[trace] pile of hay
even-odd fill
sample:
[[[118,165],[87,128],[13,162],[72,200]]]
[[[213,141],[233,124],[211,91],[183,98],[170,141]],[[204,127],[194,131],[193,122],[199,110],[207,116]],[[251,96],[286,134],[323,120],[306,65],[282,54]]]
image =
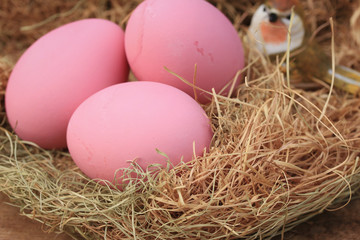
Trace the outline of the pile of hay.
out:
[[[141,171],[134,162],[134,169],[140,176],[140,181],[130,181],[124,192],[107,186],[100,185],[84,176],[75,165],[66,151],[46,151],[29,142],[21,141],[13,134],[6,121],[3,100],[7,79],[16,60],[27,47],[38,38],[53,28],[74,20],[91,17],[106,18],[125,26],[128,14],[140,1],[114,1],[110,0],[66,1],[55,0],[45,3],[39,0],[29,1],[0,1],[0,47],[3,54],[0,59],[1,122],[0,137],[0,191],[9,196],[13,204],[20,208],[21,213],[46,225],[48,231],[63,231],[77,239],[244,239],[268,238],[280,234],[326,209],[334,210],[345,205],[360,185],[360,100],[335,89],[326,87],[313,91],[289,87],[279,66],[256,54],[252,54],[244,73],[246,81],[231,98],[215,95],[211,103],[203,106],[212,121],[214,136],[210,150],[187,165],[181,165],[169,171],[154,168]],[[360,21],[356,5],[350,1],[321,0],[317,1],[303,1],[304,8],[314,32],[319,29],[316,38],[329,53],[331,36],[328,18],[333,15],[335,23],[336,61],[360,71],[359,29],[356,23]],[[256,8],[255,1],[237,0],[213,0],[212,2],[231,19],[241,36],[245,35],[250,16]]]

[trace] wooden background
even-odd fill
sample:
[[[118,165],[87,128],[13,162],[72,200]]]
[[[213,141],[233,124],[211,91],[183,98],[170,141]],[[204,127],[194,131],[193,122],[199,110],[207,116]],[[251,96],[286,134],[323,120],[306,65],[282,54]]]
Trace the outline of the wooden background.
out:
[[[360,240],[360,199],[352,201],[348,206],[338,211],[332,212],[326,212],[299,226],[285,235],[285,240]],[[43,233],[41,224],[18,214],[20,210],[5,203],[9,200],[4,196],[0,194],[0,240],[69,240],[73,239],[64,234],[47,233]],[[273,240],[280,240],[282,237],[277,237]]]

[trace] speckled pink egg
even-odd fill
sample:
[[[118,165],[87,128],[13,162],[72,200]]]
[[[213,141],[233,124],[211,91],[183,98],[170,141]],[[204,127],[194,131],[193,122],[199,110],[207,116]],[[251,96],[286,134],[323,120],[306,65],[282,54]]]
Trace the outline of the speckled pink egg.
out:
[[[159,164],[166,166],[168,160],[162,155],[158,153],[157,149],[166,154],[173,165],[177,165],[182,160],[186,162],[191,160],[194,153],[198,155],[202,154],[205,148],[209,148],[212,137],[212,132],[210,122],[202,107],[192,98],[183,92],[171,86],[153,82],[129,82],[112,86],[94,94],[82,103],[74,113],[69,122],[67,133],[68,149],[77,166],[90,178],[106,180],[113,182],[116,170],[129,167],[131,161],[135,160],[137,164],[144,169],[152,164]]]
[[[139,5],[132,14],[125,30],[125,49],[131,69],[138,80],[159,82],[171,85],[184,91],[190,95],[195,96],[193,88],[163,68],[166,67],[189,82],[193,83],[195,64],[197,64],[197,71],[195,85],[209,92],[213,87],[217,93],[234,79],[237,72],[244,67],[244,54],[241,40],[231,22],[216,8],[204,0],[146,0]],[[198,100],[203,103],[208,102],[211,96],[201,91],[197,91]]]
[[[31,141],[47,149],[66,147],[66,131],[68,122],[73,112],[81,102],[94,93],[108,86],[128,80],[129,67],[126,59],[124,47],[124,32],[118,25],[107,20],[97,19],[85,19],[62,26],[48,33],[39,39],[27,49],[16,64],[9,79],[5,97],[6,110],[8,119],[12,127],[18,136],[24,140]]]

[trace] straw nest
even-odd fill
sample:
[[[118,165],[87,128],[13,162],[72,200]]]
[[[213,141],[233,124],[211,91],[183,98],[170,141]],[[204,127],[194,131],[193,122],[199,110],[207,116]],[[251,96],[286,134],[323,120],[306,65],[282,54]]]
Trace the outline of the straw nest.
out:
[[[272,63],[255,52],[248,59],[248,64],[243,74],[247,78],[231,99],[214,94],[214,99],[210,104],[203,106],[212,121],[214,136],[210,150],[187,165],[180,165],[170,171],[152,168],[142,171],[133,163],[140,180],[130,181],[124,192],[107,186],[100,185],[84,176],[74,164],[66,151],[46,151],[29,142],[22,141],[13,134],[6,121],[3,100],[1,106],[0,191],[9,196],[12,203],[20,208],[22,214],[43,223],[48,231],[64,231],[76,239],[242,239],[270,238],[287,230],[324,210],[334,210],[345,205],[359,186],[360,180],[360,100],[335,89],[326,86],[314,91],[289,87],[280,68],[280,62]],[[9,74],[18,57],[32,42],[54,27],[77,19],[91,17],[107,18],[124,26],[129,13],[140,1],[64,1],[56,0],[46,3],[36,1],[1,1],[0,45],[3,55],[0,60],[0,72],[1,96],[3,96]],[[329,17],[333,15],[335,24],[336,61],[360,71],[359,28],[359,13],[353,1],[310,0],[302,2],[313,33],[320,28],[316,37],[326,52],[331,53]],[[242,38],[246,33],[246,26],[256,6],[255,1],[219,1],[211,1],[231,19]]]

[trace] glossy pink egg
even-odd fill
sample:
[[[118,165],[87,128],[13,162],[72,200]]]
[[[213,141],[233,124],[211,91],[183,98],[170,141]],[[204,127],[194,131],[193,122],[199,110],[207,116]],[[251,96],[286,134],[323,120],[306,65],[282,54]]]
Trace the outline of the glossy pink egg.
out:
[[[153,164],[167,165],[168,159],[156,151],[158,150],[166,154],[173,165],[179,164],[181,160],[187,162],[193,158],[193,154],[201,155],[205,148],[209,148],[212,137],[212,132],[210,122],[204,110],[193,98],[181,91],[171,86],[153,82],[129,82],[112,86],[96,93],[83,102],[74,113],[69,122],[67,133],[68,149],[77,166],[90,178],[107,180],[113,182],[116,170],[129,167],[131,161],[135,160],[137,164],[144,169]]]
[[[5,99],[7,116],[11,125],[20,138],[34,142],[44,148],[52,149],[66,147],[66,131],[68,122],[73,112],[81,102],[94,93],[104,88],[114,84],[126,81],[128,77],[129,69],[124,50],[124,32],[119,26],[112,22],[100,19],[85,19],[62,26],[46,34],[31,45],[18,61],[9,79]]]
[[[165,67],[191,83],[193,83],[200,88],[210,92],[213,87],[217,93],[233,80],[237,72],[244,67],[244,54],[241,40],[232,24],[223,13],[209,3],[203,0],[146,0],[137,7],[132,14],[125,30],[125,50],[131,68],[138,80],[159,82],[171,85],[184,91],[190,95],[195,96],[193,88],[163,68]],[[210,100],[211,96],[201,91],[196,92],[199,101],[205,103]],[[195,64],[197,64],[197,72],[195,81],[193,81]]]

